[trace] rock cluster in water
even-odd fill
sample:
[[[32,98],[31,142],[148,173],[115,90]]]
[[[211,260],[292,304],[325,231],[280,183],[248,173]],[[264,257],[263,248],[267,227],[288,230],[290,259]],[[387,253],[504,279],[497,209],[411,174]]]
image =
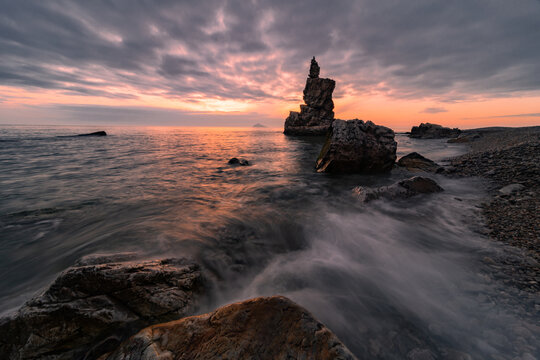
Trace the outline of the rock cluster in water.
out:
[[[199,265],[184,259],[169,259],[137,261],[134,253],[87,256],[65,271],[46,290],[29,301],[16,313],[0,320],[0,359],[112,359],[214,359],[218,358],[241,359],[352,359],[356,359],[330,330],[320,323],[307,311],[287,298],[278,296],[253,299],[223,307],[204,315],[185,317],[196,313],[203,296],[209,296],[209,287]]]
[[[77,265],[68,269],[61,274],[46,291],[30,300],[14,315],[0,320],[0,358],[13,359],[32,359],[36,358],[59,359],[93,359],[102,353],[110,351],[117,347],[122,340],[144,327],[157,322],[168,321],[192,314],[197,309],[200,296],[204,293],[204,280],[198,265],[183,259],[166,259],[140,262],[128,261],[131,257],[124,254],[84,258]]]
[[[303,93],[304,105],[300,105],[300,112],[291,111],[285,122],[284,134],[291,135],[325,135],[329,130],[334,118],[332,94],[335,87],[335,81],[327,78],[319,78],[320,69],[314,57],[311,62],[310,70]]]
[[[403,180],[389,186],[385,186],[373,189],[364,187],[356,187],[353,191],[356,196],[363,202],[367,202],[381,198],[393,200],[400,199],[404,199],[421,194],[426,194],[440,192],[444,190],[432,179],[426,177],[416,176],[411,178]]]
[[[332,125],[330,134],[329,134],[316,163],[316,169],[320,172],[355,173],[373,173],[390,171],[395,163],[397,143],[394,138],[394,133],[391,129],[381,126],[376,125],[370,121],[365,122],[361,120],[356,119],[347,121],[341,120],[335,120]]]
[[[457,128],[453,128],[443,127],[441,125],[428,123],[422,123],[418,126],[413,126],[409,136],[412,138],[428,139],[447,138],[451,138],[458,137],[461,132],[461,130]]]
[[[211,313],[187,318],[146,328],[125,342],[115,351],[108,356],[106,360],[118,360],[135,359],[140,360],[163,359],[287,359],[352,360],[356,358],[351,353],[330,330],[313,318],[311,314],[287,298],[275,296],[258,298],[222,307]]]

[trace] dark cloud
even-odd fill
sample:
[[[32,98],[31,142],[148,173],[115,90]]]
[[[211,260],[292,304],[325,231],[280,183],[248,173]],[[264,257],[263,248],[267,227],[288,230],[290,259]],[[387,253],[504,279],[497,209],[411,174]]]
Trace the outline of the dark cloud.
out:
[[[444,108],[440,107],[430,107],[426,108],[419,113],[437,114],[436,113],[448,112],[448,110]]]
[[[110,89],[121,83],[143,94],[161,91],[167,96],[193,102],[201,95],[222,99],[252,99],[279,98],[288,92],[302,88],[310,57],[316,54],[322,66],[322,76],[330,76],[338,80],[337,96],[343,88],[358,95],[376,92],[399,98],[433,98],[443,102],[461,101],[473,96],[509,96],[540,90],[540,47],[537,42],[540,25],[540,2],[536,0],[520,0],[518,4],[506,1],[468,0],[437,2],[430,0],[390,1],[321,1],[260,0],[244,1],[153,1],[117,0],[70,1],[66,0],[32,1],[0,0],[0,81],[5,85],[58,89],[83,95],[122,97],[133,96]]]

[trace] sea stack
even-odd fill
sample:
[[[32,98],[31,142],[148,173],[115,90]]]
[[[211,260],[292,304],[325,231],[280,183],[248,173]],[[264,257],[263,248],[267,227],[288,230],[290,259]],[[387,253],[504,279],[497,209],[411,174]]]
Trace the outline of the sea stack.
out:
[[[284,130],[284,134],[289,135],[299,135],[304,136],[308,135],[315,136],[325,135],[330,129],[334,118],[332,94],[335,87],[335,81],[328,78],[319,78],[320,68],[314,56],[311,61],[309,74],[303,94],[303,99],[305,104],[300,105],[300,112],[291,111],[285,122]]]

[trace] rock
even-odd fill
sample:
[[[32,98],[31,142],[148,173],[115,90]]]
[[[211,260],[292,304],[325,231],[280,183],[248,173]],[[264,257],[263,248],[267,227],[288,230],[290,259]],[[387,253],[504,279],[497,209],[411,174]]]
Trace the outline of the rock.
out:
[[[144,329],[126,341],[106,359],[108,360],[191,359],[291,359],[356,359],[330,330],[313,318],[311,314],[287,298],[279,296],[257,298],[222,307],[210,313],[152,326]]]
[[[335,80],[324,78],[318,78],[319,68],[317,63],[313,57],[311,65],[310,74],[307,79],[305,88],[303,92],[305,105],[300,105],[300,112],[291,111],[285,122],[284,134],[291,135],[325,135],[329,130],[334,118],[332,94],[335,87]]]
[[[404,199],[421,194],[435,193],[443,191],[443,188],[438,185],[434,180],[424,177],[417,176],[404,180],[403,180],[389,186],[380,187],[375,189],[372,189],[364,187],[357,187],[353,189],[354,194],[363,202],[367,202],[381,198],[384,198],[392,200],[399,199]]]
[[[249,161],[244,159],[239,159],[235,157],[232,157],[228,162],[229,165],[235,165],[246,166],[250,165]]]
[[[309,74],[309,78],[319,78],[320,68],[316,60],[314,55],[311,61]]]
[[[94,132],[85,134],[80,134],[76,136],[107,136],[107,133],[104,131],[96,131],[98,132]]]
[[[395,163],[397,143],[394,139],[394,133],[391,129],[381,126],[376,125],[370,121],[365,122],[361,120],[355,119],[346,121],[342,120],[335,120],[332,125],[331,130],[323,147],[317,161],[316,166],[317,171],[322,172],[347,173],[373,173],[390,171]]]
[[[458,137],[449,139],[447,142],[450,143],[468,143],[476,140],[482,137],[480,133],[461,133]]]
[[[434,172],[439,173],[444,171],[444,169],[436,163],[431,160],[424,157],[415,151],[404,156],[397,162],[398,166],[404,167],[411,171],[419,171]]]
[[[114,257],[101,256],[107,263],[97,264],[99,256],[78,262],[86,265],[74,266],[61,273],[49,288],[29,301],[14,315],[0,320],[0,357],[11,359],[44,358],[51,359],[70,359],[97,358],[101,353],[109,352],[118,346],[121,341],[145,326],[158,322],[169,321],[192,313],[198,308],[198,300],[204,289],[204,281],[198,265],[182,259],[167,259],[138,262],[110,262]]]
[[[413,126],[409,135],[411,138],[430,139],[436,139],[443,138],[456,137],[462,132],[458,128],[450,129],[452,128],[443,127],[440,125],[428,123],[422,123],[418,126]]]
[[[266,126],[262,124],[258,123],[255,124],[251,127],[258,128],[266,128]]]
[[[509,195],[513,193],[518,192],[524,189],[525,187],[524,185],[516,183],[502,187],[504,188],[499,189],[499,193],[503,195]]]

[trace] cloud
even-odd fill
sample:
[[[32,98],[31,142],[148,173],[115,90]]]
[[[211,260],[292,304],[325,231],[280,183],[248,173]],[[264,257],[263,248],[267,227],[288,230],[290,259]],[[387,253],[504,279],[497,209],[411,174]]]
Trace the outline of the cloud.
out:
[[[407,99],[427,98],[450,102],[481,96],[515,96],[540,89],[540,49],[537,38],[540,13],[540,2],[536,0],[521,0],[518,7],[512,2],[476,1],[461,0],[435,3],[431,0],[391,1],[290,1],[286,0],[266,1],[149,1],[121,0],[113,2],[101,0],[75,2],[66,0],[36,1],[18,1],[0,0],[0,79],[2,84],[20,87],[55,89],[85,95],[124,98],[159,93],[167,97],[196,101],[202,97],[229,100],[263,101],[267,99],[288,99],[303,88],[310,56],[316,55],[322,67],[322,76],[331,76],[338,81],[337,94],[378,94]]]
[[[439,113],[448,112],[448,110],[444,108],[440,107],[430,107],[426,108],[419,113],[423,113],[434,114]]]

